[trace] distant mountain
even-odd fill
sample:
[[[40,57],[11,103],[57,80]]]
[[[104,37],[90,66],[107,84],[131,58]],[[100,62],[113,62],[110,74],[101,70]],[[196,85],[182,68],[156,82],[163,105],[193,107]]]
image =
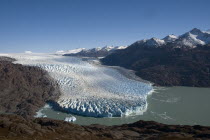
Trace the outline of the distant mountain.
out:
[[[180,36],[178,40],[176,40],[176,43],[178,47],[186,46],[189,47],[194,48],[198,45],[205,45],[210,43],[210,34],[206,32],[200,30],[196,28],[195,28],[189,32],[186,33]]]
[[[210,33],[210,29],[205,32]]]
[[[174,48],[194,48],[198,45],[205,45],[210,43],[210,33],[202,31],[196,28],[194,28],[194,29],[180,36],[170,35],[169,35],[162,39],[154,38],[141,40],[134,43],[136,45],[146,47],[157,47],[172,46],[172,44]]]
[[[84,48],[78,48],[76,49],[64,51],[62,50],[56,52],[56,54],[74,54],[82,51],[86,49]]]
[[[182,35],[178,36],[172,34],[167,36],[162,39],[159,39],[154,37],[150,39],[145,39],[138,41],[137,41],[130,46],[134,46],[145,47],[160,48],[165,47],[182,48],[186,48],[191,49],[189,48],[194,48],[199,45],[205,45],[210,43],[210,33],[207,31],[202,31],[196,28],[195,28],[190,31]],[[122,50],[128,47],[126,46],[106,46],[104,47],[100,47],[89,49],[81,48],[72,50],[64,51],[58,51],[57,54],[61,54],[65,56],[71,56],[90,57],[104,57],[113,53],[119,50]]]
[[[149,47],[159,47],[165,44],[165,41],[157,38],[150,38],[152,39],[147,39],[141,40],[136,42],[135,44]]]
[[[116,51],[117,50],[121,50],[126,48],[126,46],[106,46],[104,47],[100,47],[89,49],[85,49],[83,48],[79,50],[80,49],[76,49],[78,50],[75,54],[75,50],[71,50],[62,54],[65,56],[73,56],[88,57],[104,57]]]
[[[103,64],[108,65],[121,66],[130,69],[135,70],[137,75],[146,80],[149,80],[157,85],[166,86],[187,86],[206,87],[210,87],[210,34],[195,28],[194,29],[180,36],[170,35],[162,39],[152,38],[153,39],[141,40],[136,42],[132,44],[125,49],[120,51],[117,51],[100,60]]]

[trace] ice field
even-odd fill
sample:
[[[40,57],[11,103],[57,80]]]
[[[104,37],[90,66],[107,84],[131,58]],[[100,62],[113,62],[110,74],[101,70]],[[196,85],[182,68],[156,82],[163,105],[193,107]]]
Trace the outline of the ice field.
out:
[[[5,56],[15,58],[17,61],[13,63],[19,63],[25,65],[36,66],[40,67],[49,72],[50,75],[57,81],[60,86],[62,94],[57,102],[60,108],[68,112],[73,113],[80,115],[95,117],[118,117],[130,115],[142,114],[147,108],[147,95],[153,91],[153,88],[151,84],[141,82],[126,78],[126,77],[116,70],[108,67],[94,65],[75,57],[60,56],[51,54],[31,54],[9,54]]]

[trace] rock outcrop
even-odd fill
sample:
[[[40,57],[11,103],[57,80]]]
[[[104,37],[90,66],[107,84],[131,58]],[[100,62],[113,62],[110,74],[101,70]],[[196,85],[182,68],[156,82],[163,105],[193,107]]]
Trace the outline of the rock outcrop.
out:
[[[33,116],[38,109],[43,106],[46,102],[51,100],[55,100],[59,97],[60,93],[58,85],[54,81],[48,74],[47,72],[37,67],[25,66],[18,64],[13,64],[14,59],[5,57],[0,57],[0,112],[7,113],[14,113],[25,117],[29,117]]]

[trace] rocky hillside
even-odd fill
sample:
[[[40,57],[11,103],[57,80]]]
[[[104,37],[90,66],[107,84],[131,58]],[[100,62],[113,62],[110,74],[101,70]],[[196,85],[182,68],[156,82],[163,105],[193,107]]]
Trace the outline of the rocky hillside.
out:
[[[108,65],[115,65],[124,67],[130,69],[135,70],[137,75],[146,80],[149,80],[157,85],[166,86],[185,86],[206,87],[210,87],[210,45],[207,44],[210,42],[210,34],[201,31],[197,29],[192,30],[178,37],[171,35],[164,38],[163,40],[154,38],[148,40],[144,40],[138,41],[131,45],[125,50],[121,50],[109,55],[101,60],[103,64]]]
[[[26,117],[29,117],[35,115],[35,113],[40,107],[44,106],[45,103],[50,100],[56,100],[59,96],[60,95],[59,88],[55,82],[53,80],[48,74],[48,73],[40,69],[40,68],[28,66],[24,66],[19,64],[13,64],[14,59],[9,58],[5,57],[0,57],[0,112],[13,113]]]
[[[131,124],[126,124],[119,126],[105,126],[99,125],[81,126],[74,124],[61,121],[44,118],[30,119],[28,120],[16,115],[0,115],[0,139],[7,140],[35,140],[33,139],[42,140],[70,140],[68,139],[75,140],[83,140],[81,139],[90,140],[113,140],[111,139],[119,140],[147,140],[145,139],[154,140],[158,139],[161,140],[180,140],[203,139],[210,139],[210,127],[198,126],[188,126],[170,125],[166,125],[158,123],[151,121],[139,121],[135,123]]]

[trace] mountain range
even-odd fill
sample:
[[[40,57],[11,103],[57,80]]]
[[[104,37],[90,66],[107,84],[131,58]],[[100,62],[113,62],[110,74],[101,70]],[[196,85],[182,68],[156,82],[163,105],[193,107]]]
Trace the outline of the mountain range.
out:
[[[161,39],[159,39],[154,37],[150,39],[142,39],[144,40],[137,41],[130,46],[134,46],[133,45],[148,47],[170,47],[168,46],[175,48],[188,48],[188,49],[197,47],[199,45],[205,45],[210,43],[210,30],[204,31],[202,31],[196,28],[194,28],[194,29],[179,36],[177,36],[173,34],[168,35],[165,37]],[[90,49],[80,48],[65,51],[61,50],[62,51],[57,51],[56,54],[59,54],[67,56],[71,56],[90,57],[104,57],[111,54],[116,51],[125,49],[128,46],[107,46],[103,47],[99,47]]]
[[[206,87],[210,87],[210,33],[207,31],[202,31],[196,28],[195,28],[190,31],[179,36],[169,35],[162,39],[154,38],[137,41],[132,44],[123,50],[117,51],[107,56],[101,60],[102,64],[116,66],[121,66],[130,69],[135,70],[137,75],[144,79],[152,82],[157,85],[164,86],[187,86]]]
[[[205,31],[202,31],[196,28],[194,28],[194,29],[179,36],[174,35],[172,34],[167,36],[162,39],[154,38],[141,40],[134,43],[135,45],[151,47],[160,47],[167,46],[169,45],[174,47],[175,48],[194,48],[198,45],[205,45],[210,43],[210,35],[209,30]]]
[[[107,46],[103,47],[99,47],[90,49],[80,48],[72,50],[66,51],[61,51],[55,52],[58,54],[63,54],[65,56],[73,56],[88,57],[103,57],[108,55],[118,50],[124,49],[128,46]]]

